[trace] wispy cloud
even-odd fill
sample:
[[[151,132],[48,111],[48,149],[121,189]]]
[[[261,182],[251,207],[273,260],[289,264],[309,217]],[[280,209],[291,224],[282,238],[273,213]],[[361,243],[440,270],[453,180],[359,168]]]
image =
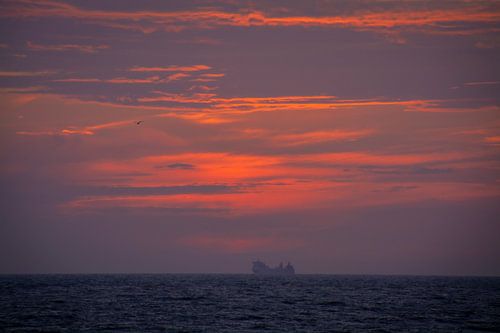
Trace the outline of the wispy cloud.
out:
[[[55,82],[59,82],[76,83],[94,83],[103,82],[103,80],[95,78],[68,78],[64,79],[55,79],[51,81]]]
[[[0,71],[0,77],[24,77],[43,76],[50,75],[56,73],[53,71]]]
[[[475,86],[492,85],[496,85],[500,84],[500,81],[477,81],[475,82],[468,82],[464,83],[464,86]]]
[[[101,124],[94,125],[85,127],[79,127],[71,126],[60,130],[38,131],[18,131],[15,133],[19,135],[32,136],[44,136],[79,135],[93,135],[100,130],[113,128],[125,126],[132,126],[137,122],[134,120],[126,120],[122,121],[118,121]]]
[[[117,77],[109,79],[89,78],[75,78],[55,79],[51,82],[77,83],[97,83],[120,84],[155,84],[166,83],[183,79],[191,75],[184,73],[176,73],[162,77],[158,75],[141,78]]]
[[[183,245],[211,250],[238,253],[246,252],[250,251],[255,252],[278,250],[287,250],[299,247],[303,245],[303,242],[293,239],[284,239],[280,237],[273,237],[269,236],[265,237],[247,237],[210,235],[206,234],[204,235],[200,235],[184,237],[178,241]]]
[[[115,84],[142,84],[161,83],[167,81],[159,76],[151,76],[153,77],[141,78],[135,78],[119,77],[106,80],[103,80],[103,82]]]
[[[132,72],[136,77],[119,76],[111,78],[79,77],[72,77],[53,79],[52,82],[71,83],[90,83],[125,84],[131,85],[134,84],[162,84],[186,79],[190,78],[198,72],[209,70],[213,67],[202,65],[180,66],[174,65],[173,66],[153,67],[134,67],[127,69],[127,72]],[[197,78],[203,78],[211,81],[215,81],[225,75],[221,73],[201,73]],[[30,74],[27,72],[4,72],[4,75],[16,75],[21,76]],[[33,75],[37,74],[41,75],[42,73],[34,72]],[[150,75],[152,76],[140,77],[142,75]],[[211,90],[208,86],[205,90],[206,91]]]
[[[17,131],[16,133],[17,135],[30,136],[46,136],[61,135],[62,133],[63,132],[45,131]]]
[[[496,112],[500,110],[500,106],[494,105],[484,105],[470,106],[466,107],[462,106],[463,107],[448,106],[444,104],[440,105],[441,104],[427,104],[425,105],[414,105],[407,107],[406,111],[420,112],[441,113],[457,113],[480,112]]]
[[[38,44],[28,41],[27,44],[28,48],[35,51],[57,51],[61,52],[72,51],[76,51],[86,53],[96,53],[102,50],[109,48],[109,45],[90,45],[72,44],[68,44],[46,45]]]
[[[48,88],[44,86],[29,86],[27,87],[6,87],[0,88],[0,93],[17,94],[32,93],[45,91]]]
[[[201,37],[197,37],[197,38],[186,39],[180,40],[176,40],[176,43],[183,44],[199,44],[210,45],[215,46],[223,44],[222,40],[214,38]]]
[[[353,141],[361,138],[366,137],[374,133],[374,130],[330,130],[328,131],[318,131],[288,134],[277,135],[273,137],[273,141],[278,145],[293,146],[305,145],[331,141]]]

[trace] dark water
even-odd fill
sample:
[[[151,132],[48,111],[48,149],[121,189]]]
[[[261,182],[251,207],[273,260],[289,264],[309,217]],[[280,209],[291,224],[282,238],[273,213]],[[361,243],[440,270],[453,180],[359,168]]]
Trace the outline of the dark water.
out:
[[[471,332],[500,331],[500,278],[341,276],[301,275],[289,277],[260,277],[248,275],[26,275],[22,276],[0,276],[0,332],[58,332],[96,332],[283,332]]]

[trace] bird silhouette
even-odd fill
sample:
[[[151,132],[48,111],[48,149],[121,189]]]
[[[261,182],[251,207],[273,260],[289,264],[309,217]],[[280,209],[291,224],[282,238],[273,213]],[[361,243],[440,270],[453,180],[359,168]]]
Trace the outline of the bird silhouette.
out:
[[[139,121],[138,122],[137,120],[136,125],[139,125],[144,122],[141,120]]]

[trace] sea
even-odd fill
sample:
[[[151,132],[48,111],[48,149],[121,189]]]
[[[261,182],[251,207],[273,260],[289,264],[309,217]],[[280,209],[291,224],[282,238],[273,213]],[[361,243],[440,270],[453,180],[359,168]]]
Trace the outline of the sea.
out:
[[[0,332],[427,332],[500,332],[500,278],[493,277],[363,276],[329,275],[261,276],[247,275],[191,274],[111,275],[0,275]]]

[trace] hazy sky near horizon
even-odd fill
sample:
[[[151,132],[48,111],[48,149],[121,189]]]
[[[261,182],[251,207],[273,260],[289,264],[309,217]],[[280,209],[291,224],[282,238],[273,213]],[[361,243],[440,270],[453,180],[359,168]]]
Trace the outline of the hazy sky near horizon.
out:
[[[500,275],[500,2],[492,0],[465,1],[238,1],[109,1],[3,0],[0,7],[0,273],[185,272],[249,273],[251,260],[258,258],[272,264],[291,260],[299,273],[427,274]]]

